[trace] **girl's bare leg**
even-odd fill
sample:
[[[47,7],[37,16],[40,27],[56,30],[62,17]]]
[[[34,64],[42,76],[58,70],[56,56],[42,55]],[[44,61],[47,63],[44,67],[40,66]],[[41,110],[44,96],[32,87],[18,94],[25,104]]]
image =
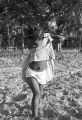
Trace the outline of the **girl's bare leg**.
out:
[[[41,84],[39,85],[40,93],[40,99],[41,99],[42,92],[43,88],[43,85]],[[40,104],[40,100],[39,101]]]
[[[31,89],[33,93],[32,104],[32,117],[38,117],[38,108],[40,100],[41,90],[42,87],[41,87],[35,78],[31,77],[32,78],[27,78],[27,80],[26,80]]]

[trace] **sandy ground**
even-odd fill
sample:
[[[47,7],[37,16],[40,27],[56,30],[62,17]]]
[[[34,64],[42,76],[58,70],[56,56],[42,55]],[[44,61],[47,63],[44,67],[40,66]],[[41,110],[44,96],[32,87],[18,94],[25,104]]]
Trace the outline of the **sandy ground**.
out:
[[[44,87],[42,95],[41,102],[39,108],[40,115],[42,119],[43,120],[82,120],[82,55],[80,52],[79,54],[77,50],[65,50],[60,54],[56,54],[55,67],[54,75],[54,79],[51,81]],[[28,85],[22,81],[21,76],[22,60],[20,56],[19,55],[13,56],[14,55],[9,56],[8,55],[4,56],[1,56],[0,59],[0,120],[32,120],[30,119],[31,109],[31,105],[32,93]]]

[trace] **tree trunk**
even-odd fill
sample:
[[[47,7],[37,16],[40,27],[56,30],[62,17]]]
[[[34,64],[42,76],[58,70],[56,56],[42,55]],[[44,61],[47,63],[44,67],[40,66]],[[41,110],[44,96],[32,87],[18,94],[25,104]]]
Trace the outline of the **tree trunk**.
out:
[[[81,34],[79,44],[79,52],[82,52],[82,32]]]
[[[22,37],[22,52],[23,54],[24,44],[24,39]]]

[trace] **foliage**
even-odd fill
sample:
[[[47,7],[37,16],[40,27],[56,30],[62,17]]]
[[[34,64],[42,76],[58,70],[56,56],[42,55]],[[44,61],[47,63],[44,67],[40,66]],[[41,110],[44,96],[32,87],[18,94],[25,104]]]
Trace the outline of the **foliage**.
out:
[[[2,26],[7,29],[6,33],[5,30],[2,30],[3,27],[0,28],[3,32],[5,37],[7,33],[8,39],[8,44],[11,44],[9,43],[12,38],[13,30],[17,35],[18,33],[18,29],[20,26],[22,37],[22,38],[25,37],[24,33],[24,29],[27,29],[28,25],[32,26],[32,27],[38,24],[39,23],[44,29],[48,27],[48,21],[54,20],[53,19],[55,16],[57,23],[58,26],[57,33],[58,34],[62,32],[67,36],[70,32],[77,31],[77,30],[79,23],[80,19],[79,21],[81,10],[82,4],[79,3],[82,3],[80,0],[33,0],[35,1],[29,0],[0,0],[0,27],[2,23],[3,24]],[[13,40],[12,39],[14,45],[14,38]],[[80,5],[81,7],[79,7]],[[5,41],[4,39],[3,41]],[[24,42],[23,40],[22,42]],[[15,35],[14,36],[15,38]]]

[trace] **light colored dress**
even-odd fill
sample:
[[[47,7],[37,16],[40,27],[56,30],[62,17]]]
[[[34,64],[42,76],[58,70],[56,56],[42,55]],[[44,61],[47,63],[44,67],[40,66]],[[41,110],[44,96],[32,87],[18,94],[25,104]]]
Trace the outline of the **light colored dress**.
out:
[[[24,81],[25,79],[25,78],[29,77],[33,77],[37,79],[35,80],[37,80],[39,84],[45,84],[49,81],[53,79],[54,75],[54,61],[55,57],[53,48],[52,44],[52,40],[49,35],[50,34],[48,34],[44,36],[44,39],[42,43],[39,47],[31,49],[29,54],[28,56],[24,62],[22,70],[22,76]],[[30,68],[29,68],[28,64],[33,61],[44,61],[42,60],[46,60],[47,64],[46,68],[42,71],[38,72],[33,70]]]

